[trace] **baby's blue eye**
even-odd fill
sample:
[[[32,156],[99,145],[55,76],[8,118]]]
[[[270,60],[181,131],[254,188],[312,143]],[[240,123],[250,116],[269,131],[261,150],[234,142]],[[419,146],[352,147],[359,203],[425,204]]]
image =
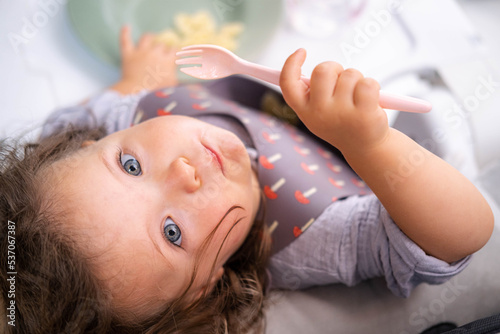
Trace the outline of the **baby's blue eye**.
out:
[[[134,176],[138,176],[142,174],[141,166],[140,165],[138,161],[132,156],[128,154],[124,154],[120,156],[120,160],[123,167],[126,172]]]
[[[164,233],[167,240],[175,245],[180,247],[182,240],[181,231],[180,229],[171,218],[167,218],[165,221],[164,228]]]

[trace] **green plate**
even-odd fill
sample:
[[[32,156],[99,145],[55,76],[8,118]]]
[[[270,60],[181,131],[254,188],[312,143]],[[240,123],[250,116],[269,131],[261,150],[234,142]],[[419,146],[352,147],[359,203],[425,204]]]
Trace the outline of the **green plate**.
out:
[[[173,19],[175,15],[181,12],[192,14],[202,10],[210,12],[217,23],[218,27],[227,22],[240,22],[244,24],[244,30],[238,38],[240,47],[234,52],[245,59],[251,60],[256,58],[270,40],[281,18],[282,0],[69,0],[67,6],[71,21],[77,33],[88,47],[100,58],[106,62],[118,66],[120,65],[119,43],[118,39],[120,28],[125,24],[129,24],[132,29],[133,37],[136,42],[143,32],[157,33],[173,26]]]

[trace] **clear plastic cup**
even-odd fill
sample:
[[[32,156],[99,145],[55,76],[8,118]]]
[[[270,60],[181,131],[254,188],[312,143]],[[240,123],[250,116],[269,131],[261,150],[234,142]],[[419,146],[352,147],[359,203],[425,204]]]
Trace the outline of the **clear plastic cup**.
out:
[[[322,38],[330,36],[339,30],[342,26],[347,24],[356,18],[362,11],[367,0],[284,0],[285,2],[287,19],[290,26],[298,32],[309,37]]]

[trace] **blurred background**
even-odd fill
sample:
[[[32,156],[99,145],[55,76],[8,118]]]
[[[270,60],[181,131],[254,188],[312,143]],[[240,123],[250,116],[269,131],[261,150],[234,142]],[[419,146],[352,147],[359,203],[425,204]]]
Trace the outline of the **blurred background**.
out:
[[[36,138],[44,119],[55,109],[75,104],[101,91],[119,79],[118,32],[121,24],[131,24],[135,40],[145,31],[157,33],[174,28],[179,14],[194,15],[203,9],[218,28],[234,22],[241,24],[241,33],[235,37],[235,53],[244,58],[277,69],[281,68],[287,56],[301,46],[309,53],[302,72],[308,77],[316,65],[323,61],[334,60],[346,67],[353,67],[378,80],[385,90],[429,100],[435,108],[428,114],[411,114],[388,110],[390,124],[401,130],[457,168],[477,185],[493,206],[498,208],[500,201],[500,50],[500,1],[492,0],[183,0],[0,0],[0,120],[0,138],[26,136]]]

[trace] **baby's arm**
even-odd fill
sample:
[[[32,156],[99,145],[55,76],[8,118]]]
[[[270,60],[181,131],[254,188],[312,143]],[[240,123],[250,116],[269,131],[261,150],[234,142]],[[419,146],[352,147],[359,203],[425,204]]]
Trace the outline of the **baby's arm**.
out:
[[[450,263],[459,260],[481,248],[490,237],[493,227],[493,214],[485,199],[469,180],[444,161],[416,143],[404,134],[389,127],[385,111],[378,106],[379,85],[374,79],[364,78],[357,70],[345,70],[338,63],[328,62],[318,65],[313,71],[309,88],[301,79],[301,66],[305,59],[305,51],[300,49],[289,57],[284,66],[280,80],[284,98],[311,131],[340,150],[350,165],[375,193],[400,229],[428,254]]]
[[[175,50],[168,48],[162,44],[155,42],[152,34],[144,34],[135,46],[132,40],[130,28],[126,26],[122,28],[120,35],[120,45],[122,64],[121,66],[122,76],[120,80],[109,88],[124,95],[137,93],[143,90],[152,90],[164,87],[177,85],[177,69],[175,63]]]

